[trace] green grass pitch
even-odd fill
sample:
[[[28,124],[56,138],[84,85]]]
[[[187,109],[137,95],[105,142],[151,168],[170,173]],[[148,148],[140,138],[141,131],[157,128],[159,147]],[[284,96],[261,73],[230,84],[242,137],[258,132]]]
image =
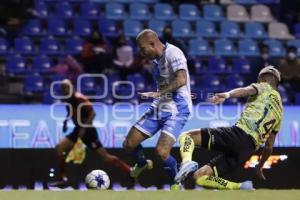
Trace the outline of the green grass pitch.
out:
[[[202,191],[178,191],[174,192],[166,191],[119,191],[121,192],[113,191],[0,191],[0,199],[3,200],[71,200],[137,200],[205,200],[271,200],[300,200],[300,190],[266,190],[244,191],[222,191],[204,190]]]

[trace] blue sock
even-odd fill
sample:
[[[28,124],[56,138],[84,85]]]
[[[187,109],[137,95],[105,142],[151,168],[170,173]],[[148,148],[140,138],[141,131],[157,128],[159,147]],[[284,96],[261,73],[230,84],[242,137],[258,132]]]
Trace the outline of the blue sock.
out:
[[[173,182],[171,183],[174,183],[174,179],[177,172],[177,163],[176,159],[172,156],[170,155],[167,159],[163,161],[163,164],[164,168],[168,173]]]
[[[140,144],[133,150],[132,155],[134,159],[135,159],[138,166],[138,167],[142,167],[147,164],[147,162],[143,152],[143,148],[141,144]]]

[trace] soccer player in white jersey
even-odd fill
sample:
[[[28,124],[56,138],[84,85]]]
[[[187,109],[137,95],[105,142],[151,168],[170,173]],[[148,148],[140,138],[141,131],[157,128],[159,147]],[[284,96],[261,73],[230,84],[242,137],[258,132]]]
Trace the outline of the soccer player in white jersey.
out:
[[[153,30],[145,29],[135,38],[141,53],[146,59],[153,60],[153,75],[157,82],[158,88],[157,92],[148,92],[140,93],[141,97],[154,98],[153,102],[149,109],[144,114],[132,127],[127,136],[123,144],[124,148],[131,153],[136,163],[130,175],[135,178],[138,177],[140,173],[146,169],[151,169],[153,164],[151,160],[147,160],[144,155],[141,143],[148,138],[160,131],[161,133],[156,146],[156,153],[162,161],[164,167],[173,181],[177,171],[177,162],[174,157],[170,155],[170,151],[187,120],[190,114],[192,106],[190,87],[190,79],[186,59],[182,51],[176,46],[167,43],[163,44],[159,39],[157,35]],[[173,182],[171,186],[172,190],[180,189],[180,185]]]

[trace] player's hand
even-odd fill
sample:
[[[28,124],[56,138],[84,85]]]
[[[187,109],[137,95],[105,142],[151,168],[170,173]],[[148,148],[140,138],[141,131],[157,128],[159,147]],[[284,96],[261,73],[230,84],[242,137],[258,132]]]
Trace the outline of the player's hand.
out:
[[[228,94],[226,93],[217,93],[210,99],[211,103],[215,104],[219,104],[224,102],[228,97]]]
[[[259,179],[266,180],[266,179],[263,173],[263,167],[261,167],[258,165],[256,165],[256,173],[259,178]]]
[[[67,127],[67,120],[64,120],[63,124],[63,128],[62,129],[64,133],[66,132],[68,128]]]
[[[142,98],[150,98],[148,97],[152,98],[156,98],[160,96],[161,96],[159,92],[142,92],[137,94],[141,95]]]

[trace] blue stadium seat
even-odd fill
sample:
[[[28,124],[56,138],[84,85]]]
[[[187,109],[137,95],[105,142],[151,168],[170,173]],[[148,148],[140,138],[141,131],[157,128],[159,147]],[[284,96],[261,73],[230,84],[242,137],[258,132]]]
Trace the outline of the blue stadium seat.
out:
[[[232,56],[236,55],[236,54],[232,41],[231,41],[227,39],[218,39],[214,41],[214,46],[215,54],[221,56]]]
[[[92,26],[90,21],[78,18],[79,19],[74,19],[73,22],[73,29],[74,35],[81,36],[90,36],[92,32]]]
[[[26,74],[30,72],[30,70],[25,62],[24,58],[19,55],[16,55],[9,57],[5,64],[6,68],[6,74],[10,76],[18,75],[22,75]]]
[[[25,24],[24,29],[23,31],[25,35],[32,36],[40,36],[44,35],[42,28],[41,23],[39,19],[32,19],[30,20]]]
[[[114,98],[111,90],[108,90],[108,91],[107,95],[103,98],[99,99],[101,98],[97,98],[96,100],[97,102],[101,102],[108,105],[111,105],[115,103],[115,99]],[[97,96],[101,96],[103,94],[103,90],[101,91],[102,90],[97,90],[96,93]]]
[[[194,34],[192,30],[191,24],[189,22],[181,20],[176,20],[172,22],[172,33],[174,37],[178,37],[185,38],[192,37]]]
[[[82,39],[78,38],[71,38],[66,40],[65,51],[68,54],[76,54],[80,53],[80,52],[82,49],[83,43]]]
[[[191,90],[194,90],[198,88],[198,86],[196,82],[196,79],[194,75],[190,75],[190,84]]]
[[[147,4],[139,3],[132,3],[134,4],[130,4],[130,9],[129,7],[130,13],[130,18],[136,20],[148,20],[152,18],[152,14],[150,13],[149,8]]]
[[[228,72],[226,64],[226,61],[221,57],[211,57],[210,59],[209,57],[207,71],[210,73],[217,73],[215,74],[222,73],[226,73]]]
[[[36,10],[39,17],[42,18],[47,18],[49,14],[48,7],[46,3],[41,1],[39,1],[35,3],[35,10]]]
[[[26,94],[33,94],[40,93],[44,92],[44,87],[45,89],[44,82],[44,81],[42,77],[38,75],[30,75],[25,77],[24,84],[23,92]]]
[[[9,54],[9,46],[7,40],[3,38],[0,38],[0,55],[4,56],[5,55]]]
[[[92,0],[93,2],[101,4],[105,4],[111,2],[111,0]]]
[[[221,37],[234,38],[240,38],[241,36],[241,31],[239,26],[238,23],[230,21],[222,21],[221,24],[221,28],[220,35]]]
[[[58,83],[52,85],[53,82],[61,81],[67,78],[65,77],[67,76],[59,75],[55,74],[55,75],[50,76],[50,78],[49,82],[45,82],[45,84],[49,85],[49,88],[44,91],[43,96],[43,103],[47,103],[48,104],[52,103],[56,101],[58,101],[59,100],[55,98],[55,99],[52,97],[57,96],[64,96],[62,92],[61,87]]]
[[[270,56],[275,57],[284,57],[286,55],[286,51],[281,41],[272,39],[268,39],[270,40],[266,40],[265,39],[264,44],[268,46],[269,50],[269,52]]]
[[[69,2],[74,3],[81,3],[86,1],[84,0],[68,0]],[[98,1],[99,1],[100,0],[98,0]]]
[[[126,37],[126,41],[127,45],[131,46],[133,50],[134,54],[138,54],[137,43],[136,45],[135,37],[137,36],[132,37],[134,38],[128,37]]]
[[[278,88],[278,90],[280,94],[282,102],[284,105],[290,104],[290,99],[288,94],[287,93],[286,89],[281,85],[279,85]]]
[[[200,17],[200,13],[198,7],[193,4],[184,4],[184,3],[179,6],[179,13],[180,19],[185,20],[191,21],[195,21],[199,19]]]
[[[44,104],[48,104],[49,105],[55,103],[55,100],[52,96],[50,92],[51,91],[46,90],[45,92],[44,90],[42,103]]]
[[[239,103],[239,99],[237,98],[228,98],[230,99],[226,99],[224,102],[224,105],[235,105]]]
[[[57,83],[59,82],[60,82],[67,78],[65,75],[57,74],[53,74],[55,75],[50,76],[50,80],[49,83],[47,83],[49,86],[50,87],[47,92],[51,92],[54,94],[52,95],[59,96],[63,96],[64,94],[62,93],[61,86]],[[50,94],[51,99],[53,102],[53,99]],[[53,84],[51,83],[53,83],[56,82],[56,84],[51,85]],[[52,91],[50,91],[51,89]]]
[[[294,32],[296,37],[299,38],[300,38],[300,23],[298,23],[294,25]]]
[[[176,15],[174,13],[173,6],[171,4],[161,3],[157,3],[156,5],[155,3],[154,10],[154,15],[156,19],[163,20],[174,20],[176,19]]]
[[[72,18],[74,14],[73,8],[72,8],[71,4],[66,1],[61,1],[63,2],[57,2],[55,8],[55,14],[57,17],[68,18]]]
[[[238,54],[241,56],[259,56],[260,53],[257,42],[251,39],[241,39],[243,40],[239,40],[238,45],[238,50],[239,48]]]
[[[47,32],[48,34],[58,36],[63,36],[70,35],[70,33],[68,33],[65,22],[64,20],[56,18],[50,18],[48,19]]]
[[[204,19],[212,21],[220,21],[224,19],[224,17],[222,9],[220,6],[211,4],[212,5],[208,4],[210,5],[204,5],[203,9],[203,13]]]
[[[160,38],[162,35],[162,34],[164,27],[168,24],[165,21],[152,19],[148,22],[148,27],[156,32]]]
[[[80,84],[80,88],[82,93],[88,95],[95,95],[98,88],[97,82],[95,78],[93,77],[84,77],[83,79],[82,77]]]
[[[237,57],[233,59],[232,70],[231,72],[241,74],[250,74],[251,72],[250,63],[248,59],[241,57]]]
[[[40,56],[36,56],[33,60],[32,67],[32,71],[35,73],[43,74],[47,74],[50,73],[49,70],[52,66],[52,63],[49,57],[45,55],[38,55]]]
[[[31,39],[27,37],[19,37],[21,38],[16,38],[14,42],[14,48],[16,53],[24,55],[31,55],[35,53],[35,51],[33,43]]]
[[[144,3],[153,4],[158,2],[158,0],[137,0],[140,2]]]
[[[259,39],[263,39],[268,37],[268,36],[264,27],[262,23],[256,22],[248,22],[246,23],[245,24],[245,36],[248,37]]]
[[[237,4],[248,5],[257,4],[257,0],[235,0],[233,1]]]
[[[115,3],[107,3],[105,7],[105,15],[107,19],[118,20],[125,20],[127,17],[127,13],[126,15],[125,9],[123,4]]]
[[[99,8],[97,4],[93,2],[88,1],[84,1],[86,2],[81,3],[80,8],[80,16],[84,18],[91,19],[97,19],[99,16]]]
[[[57,40],[51,37],[47,38],[45,38],[41,39],[40,44],[40,53],[50,55],[60,55],[62,54],[59,44]]]
[[[280,2],[280,0],[257,0],[255,1],[259,4],[279,4]]]
[[[141,74],[135,73],[137,74],[132,74],[127,76],[127,81],[131,81],[135,86],[135,90],[138,91],[145,91],[146,87],[146,82],[144,76],[141,75]]]
[[[141,32],[143,29],[143,27],[141,22],[134,20],[126,20],[123,22],[124,32],[125,36],[132,37],[136,37],[140,31]]]
[[[201,87],[202,88],[204,89],[202,90],[211,90],[212,93],[215,89],[220,88],[221,84],[220,77],[216,75],[204,75],[206,76],[202,76]],[[206,100],[206,97],[205,98]]]
[[[207,41],[208,40],[198,39],[193,39],[189,41],[189,55],[194,56],[208,56],[212,54],[211,48],[210,47]]]
[[[197,75],[201,75],[205,73],[206,73],[206,69],[204,64],[203,64],[201,59],[198,57],[196,57],[192,60],[194,60],[194,64],[196,73]]]
[[[120,33],[119,28],[117,26],[116,22],[112,20],[102,19],[101,18],[98,22],[99,33],[100,32],[101,32],[103,36],[110,37],[115,37],[119,35]]]
[[[138,103],[138,97],[137,95],[128,84],[122,84],[118,81],[116,82],[115,82],[113,87],[114,87],[115,94],[114,94],[115,99],[119,102],[123,102]]]
[[[115,0],[116,2],[126,4],[133,3],[136,1],[134,0]]]
[[[300,56],[300,39],[297,39],[293,40],[289,40],[287,43],[287,44],[289,47],[293,47],[297,48],[297,55]]]
[[[235,74],[231,75],[228,75],[226,79],[227,84],[227,88],[233,89],[236,88],[240,87],[244,87],[246,83],[245,82],[244,78],[242,76]]]
[[[201,37],[217,37],[218,35],[217,30],[216,32],[216,27],[214,23],[209,21],[203,20],[199,20],[198,22],[197,20],[196,27],[196,34]]]

